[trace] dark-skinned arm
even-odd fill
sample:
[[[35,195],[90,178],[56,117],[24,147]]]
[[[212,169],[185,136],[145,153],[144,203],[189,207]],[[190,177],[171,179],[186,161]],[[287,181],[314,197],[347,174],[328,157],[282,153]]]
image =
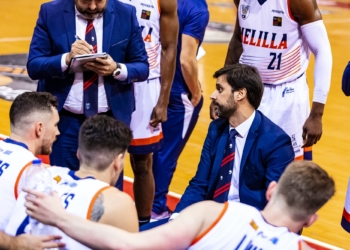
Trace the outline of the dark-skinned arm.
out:
[[[303,137],[304,143],[303,147],[307,147],[311,146],[316,143],[321,138],[322,132],[322,118],[324,111],[325,104],[317,102],[313,102],[310,114],[305,123],[303,127]],[[318,8],[316,0],[290,0],[290,8],[293,16],[300,26],[304,25],[321,20],[322,20],[322,16],[320,11]]]
[[[177,0],[161,0],[160,3],[161,16],[160,17],[160,28],[161,48],[162,46],[161,55],[161,86],[160,95],[157,103],[152,112],[150,122],[150,126],[156,127],[158,123],[163,122],[167,120],[167,108],[169,101],[170,94],[172,83],[174,78],[176,63],[177,43],[179,26],[177,14]]]
[[[239,0],[234,0],[234,2],[237,8],[236,22],[233,34],[229,44],[228,51],[226,56],[225,65],[229,65],[231,64],[238,63],[240,57],[243,52],[243,50],[241,38],[241,34],[238,16],[238,12]]]

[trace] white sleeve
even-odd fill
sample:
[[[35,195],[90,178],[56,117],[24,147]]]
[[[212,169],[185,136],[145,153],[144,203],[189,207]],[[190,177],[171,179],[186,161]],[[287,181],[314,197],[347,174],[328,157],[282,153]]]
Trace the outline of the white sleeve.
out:
[[[332,56],[331,49],[326,29],[322,20],[320,20],[301,26],[301,30],[304,37],[311,51],[315,55],[314,78],[314,89],[313,102],[317,102],[325,104],[326,102],[330,86],[331,79],[332,63]]]
[[[62,72],[66,71],[68,67],[68,65],[66,65],[66,60],[65,60],[68,53],[66,53],[62,55],[61,60],[61,64]]]

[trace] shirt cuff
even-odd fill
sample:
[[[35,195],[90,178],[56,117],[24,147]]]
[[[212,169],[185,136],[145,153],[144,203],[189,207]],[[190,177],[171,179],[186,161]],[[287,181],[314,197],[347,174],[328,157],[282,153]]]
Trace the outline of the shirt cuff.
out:
[[[170,221],[178,217],[179,215],[179,213],[173,213],[169,219],[169,221]]]
[[[123,81],[127,79],[128,75],[128,73],[127,68],[125,64],[119,63],[120,67],[121,67],[121,71],[119,75],[113,77],[117,80],[122,81]]]
[[[62,72],[65,72],[67,70],[68,66],[67,64],[66,66],[66,57],[68,53],[66,53],[62,55],[61,60],[61,64]]]

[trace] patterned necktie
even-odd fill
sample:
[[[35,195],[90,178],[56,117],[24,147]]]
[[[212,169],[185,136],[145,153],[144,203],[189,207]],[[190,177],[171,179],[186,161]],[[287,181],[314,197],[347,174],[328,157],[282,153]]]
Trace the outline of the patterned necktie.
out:
[[[87,118],[88,117],[92,116],[98,113],[98,75],[92,71],[87,71],[83,73],[84,85],[84,93],[83,97],[84,109],[84,114]],[[93,50],[95,54],[97,51],[97,39],[95,29],[93,25],[93,20],[89,19],[87,25],[85,35],[85,39],[87,43],[93,46]]]
[[[234,163],[235,153],[235,138],[238,133],[235,129],[231,129],[229,137],[227,143],[223,159],[221,163],[220,171],[219,174],[219,178],[215,192],[213,198],[213,200],[219,202],[223,203],[223,202],[227,201],[228,195],[230,189],[232,177]]]

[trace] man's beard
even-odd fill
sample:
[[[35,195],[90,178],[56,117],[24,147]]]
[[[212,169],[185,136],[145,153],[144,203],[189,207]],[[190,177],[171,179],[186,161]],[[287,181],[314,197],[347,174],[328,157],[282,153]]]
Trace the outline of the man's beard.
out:
[[[41,151],[40,154],[45,155],[50,155],[52,151],[52,144],[54,143],[50,143],[50,140],[46,139],[45,140],[44,138],[43,143],[41,147]]]
[[[99,9],[100,8],[96,8],[93,12],[90,12],[81,8],[79,5],[78,7],[77,0],[75,0],[75,5],[80,14],[82,14],[84,16],[89,19],[94,19],[96,18],[105,11],[107,6],[108,0],[107,0],[105,5],[104,7]]]
[[[215,108],[215,112],[218,117],[226,119],[230,118],[236,112],[237,108],[237,107],[232,99],[226,104],[228,105],[221,105],[214,101]]]

